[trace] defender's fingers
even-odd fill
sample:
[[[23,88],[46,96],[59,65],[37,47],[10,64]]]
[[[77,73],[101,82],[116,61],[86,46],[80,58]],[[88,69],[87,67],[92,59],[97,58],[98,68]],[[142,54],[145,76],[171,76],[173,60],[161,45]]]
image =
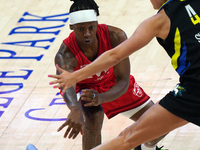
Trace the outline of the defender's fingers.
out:
[[[61,89],[62,86],[63,88],[63,84],[61,83],[59,84],[58,84],[52,87],[55,88]]]
[[[59,79],[60,79],[60,75],[53,75],[49,74],[48,77]]]
[[[59,80],[56,80],[49,82],[49,85],[57,84],[61,84],[63,80],[61,79],[57,79]]]
[[[65,85],[66,86],[59,86],[64,88],[63,89],[63,91],[62,89],[61,94],[62,96],[69,87]]]
[[[56,68],[61,74],[64,70],[62,68],[61,69],[57,63],[56,66]]]

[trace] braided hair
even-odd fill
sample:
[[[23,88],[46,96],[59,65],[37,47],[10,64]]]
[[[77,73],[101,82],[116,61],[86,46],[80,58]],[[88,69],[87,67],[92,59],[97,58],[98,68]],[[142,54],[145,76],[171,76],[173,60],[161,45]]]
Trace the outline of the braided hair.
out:
[[[69,12],[71,13],[76,11],[83,10],[92,9],[96,11],[97,16],[99,16],[99,11],[98,9],[99,7],[94,0],[69,0],[74,2],[71,6]]]

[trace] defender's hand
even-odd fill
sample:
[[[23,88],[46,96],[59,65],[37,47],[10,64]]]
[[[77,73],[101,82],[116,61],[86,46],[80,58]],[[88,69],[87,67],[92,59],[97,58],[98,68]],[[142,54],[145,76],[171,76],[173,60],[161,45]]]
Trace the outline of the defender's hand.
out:
[[[54,78],[58,80],[55,80],[49,83],[51,85],[56,84],[58,84],[52,87],[56,88],[60,88],[62,87],[63,89],[61,93],[62,96],[66,90],[73,85],[76,84],[76,77],[70,73],[64,70],[57,65],[56,66],[57,70],[62,74],[58,75],[48,75],[48,77]]]

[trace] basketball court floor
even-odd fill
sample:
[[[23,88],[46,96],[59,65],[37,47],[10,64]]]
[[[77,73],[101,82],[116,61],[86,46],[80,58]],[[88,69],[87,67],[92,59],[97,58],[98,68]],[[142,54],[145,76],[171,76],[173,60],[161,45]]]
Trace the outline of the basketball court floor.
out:
[[[81,134],[74,140],[63,138],[65,130],[57,132],[58,127],[64,122],[69,112],[57,90],[48,84],[53,80],[47,77],[48,74],[55,74],[54,57],[63,39],[67,37],[70,32],[68,17],[69,8],[72,3],[70,0],[0,0],[0,69],[0,150],[25,150],[27,145],[31,143],[35,145],[39,150],[81,150]],[[161,46],[160,46],[154,38],[146,47],[135,53],[130,56],[131,64],[131,72],[135,77],[138,83],[151,97],[154,102],[158,102],[166,93],[174,88],[178,81],[178,76],[171,66],[169,58]],[[138,25],[146,18],[156,13],[149,0],[95,0],[100,8],[100,16],[98,17],[99,23],[103,23],[121,28],[126,32],[129,38]],[[200,128],[190,123],[169,133],[158,145],[171,150],[200,150]],[[126,127],[132,124],[132,121],[120,115],[109,120],[105,117],[102,132],[102,141],[105,142],[115,137]]]

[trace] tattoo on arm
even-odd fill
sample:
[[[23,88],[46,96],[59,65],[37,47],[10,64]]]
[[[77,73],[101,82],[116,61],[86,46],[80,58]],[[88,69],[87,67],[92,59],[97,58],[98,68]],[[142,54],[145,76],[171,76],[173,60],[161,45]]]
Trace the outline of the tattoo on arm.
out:
[[[69,72],[73,72],[73,67],[75,67],[76,63],[77,62],[75,58],[71,52],[66,46],[67,45],[63,44],[60,47],[60,48],[55,57],[55,64],[57,64],[63,69]],[[63,96],[64,99],[69,108],[75,105],[77,105],[77,101],[76,94],[75,86],[73,87],[71,87],[65,91],[65,94]],[[57,74],[60,74],[60,72],[56,71]]]
[[[56,55],[55,60],[55,64],[57,64],[63,69],[69,72],[73,72],[73,68],[77,65],[77,61],[76,59],[69,49],[63,44],[62,44],[57,54]],[[60,73],[58,72],[57,72],[58,74]]]

